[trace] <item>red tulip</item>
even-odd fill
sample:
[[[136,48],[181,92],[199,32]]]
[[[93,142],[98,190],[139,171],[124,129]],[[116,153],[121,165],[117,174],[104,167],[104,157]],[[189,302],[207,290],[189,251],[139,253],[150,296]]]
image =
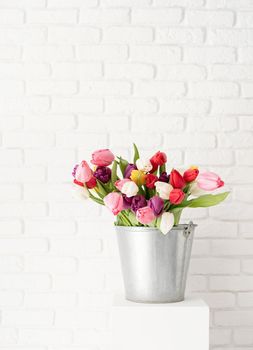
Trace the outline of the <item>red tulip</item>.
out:
[[[96,187],[97,183],[95,177],[93,177],[88,181],[86,183],[87,188],[92,189],[95,187]]]
[[[167,157],[165,153],[159,151],[155,153],[150,160],[150,161],[152,165],[153,166],[152,171],[153,172],[157,170],[158,166],[160,166],[166,163],[167,161]]]
[[[170,179],[169,181],[171,185],[175,188],[179,188],[180,189],[184,188],[186,184],[184,179],[180,173],[177,170],[173,169],[170,174]]]
[[[180,189],[174,189],[170,192],[169,199],[172,204],[179,204],[183,201],[185,196],[184,192]]]
[[[155,187],[155,182],[158,181],[158,177],[155,175],[151,174],[147,174],[146,179],[146,184],[147,188],[150,188],[151,189]]]
[[[199,173],[199,170],[196,168],[191,168],[187,170],[186,170],[183,175],[183,179],[187,182],[191,182],[195,180]]]

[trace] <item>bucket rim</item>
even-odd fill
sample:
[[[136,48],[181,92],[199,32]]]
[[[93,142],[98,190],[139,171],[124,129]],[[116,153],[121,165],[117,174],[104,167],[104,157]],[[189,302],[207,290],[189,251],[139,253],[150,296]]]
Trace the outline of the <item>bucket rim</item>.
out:
[[[159,232],[159,228],[155,227],[136,226],[127,226],[115,225],[115,229],[120,228],[120,230],[124,230],[129,231],[129,230],[140,231],[145,231],[158,230]],[[177,226],[173,226],[170,231],[175,230],[182,230],[189,227],[194,227],[194,228],[198,226],[198,225],[191,222],[190,223],[186,224],[188,223],[182,224],[178,224]]]

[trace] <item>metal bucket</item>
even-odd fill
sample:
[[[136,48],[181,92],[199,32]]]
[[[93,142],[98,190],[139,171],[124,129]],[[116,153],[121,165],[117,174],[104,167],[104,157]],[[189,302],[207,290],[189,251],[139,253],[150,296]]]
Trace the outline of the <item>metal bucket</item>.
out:
[[[163,303],[178,302],[184,300],[184,296],[187,276],[190,258],[195,225],[191,222],[188,224],[182,224],[172,228],[168,235],[163,235],[158,229],[145,227],[116,226],[117,237],[118,241],[123,276],[125,288],[125,296],[127,300],[138,302],[155,303]]]

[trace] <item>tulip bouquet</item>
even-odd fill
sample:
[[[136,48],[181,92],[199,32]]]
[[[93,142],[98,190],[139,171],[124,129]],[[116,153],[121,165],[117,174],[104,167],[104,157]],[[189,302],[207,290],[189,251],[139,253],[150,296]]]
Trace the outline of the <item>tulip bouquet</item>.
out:
[[[166,168],[167,157],[165,153],[159,151],[150,158],[146,159],[141,158],[138,149],[134,143],[134,154],[132,164],[121,157],[115,157],[109,149],[105,149],[99,150],[93,153],[91,162],[95,168],[91,169],[87,162],[83,161],[74,167],[72,174],[74,178],[74,184],[78,190],[82,197],[89,198],[101,205],[105,205],[116,217],[115,225],[124,226],[139,226],[158,227],[163,234],[167,234],[173,226],[179,224],[180,217],[183,209],[187,207],[193,208],[214,206],[218,204],[226,198],[229,192],[214,194],[208,193],[223,186],[224,183],[219,176],[212,172],[204,171],[199,171],[197,167],[191,167],[184,171],[173,169],[169,172]],[[122,178],[119,177],[118,170],[122,173]]]

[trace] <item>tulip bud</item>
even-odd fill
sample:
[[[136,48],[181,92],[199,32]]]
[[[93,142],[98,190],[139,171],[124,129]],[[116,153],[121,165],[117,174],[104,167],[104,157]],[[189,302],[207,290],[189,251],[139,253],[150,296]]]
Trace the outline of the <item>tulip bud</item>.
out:
[[[92,172],[87,162],[86,161],[82,161],[80,165],[79,165],[74,169],[73,173],[75,173],[75,178],[78,182],[83,183],[87,182],[90,180],[92,176]]]
[[[150,207],[146,206],[146,207],[139,208],[136,213],[136,217],[139,222],[145,225],[151,223],[155,218],[155,216],[152,209]]]
[[[152,172],[156,171],[158,167],[159,166],[160,166],[164,165],[167,161],[167,157],[165,153],[163,152],[158,151],[154,156],[153,155],[151,159],[150,160],[150,161],[152,165]]]
[[[179,204],[183,201],[185,196],[184,192],[180,189],[173,189],[170,193],[169,199],[172,204]]]
[[[165,235],[170,231],[174,224],[174,215],[172,213],[168,212],[164,212],[161,217],[161,219],[159,227],[160,231]]]
[[[131,181],[127,181],[129,182],[125,182],[122,187],[121,192],[127,196],[128,197],[133,197],[133,196],[137,195],[137,194],[139,190],[139,189],[135,182]]]
[[[137,168],[135,164],[129,163],[126,167],[124,173],[124,178],[130,178],[132,171],[133,170],[137,170]]]
[[[156,190],[159,195],[162,199],[169,199],[170,192],[174,189],[173,188],[170,184],[163,182],[157,181],[155,184]]]
[[[102,149],[96,151],[92,154],[92,158],[91,163],[98,166],[108,166],[113,162],[114,158],[114,156],[112,152],[108,149]]]
[[[170,174],[170,180],[169,180],[171,185],[175,188],[179,188],[180,189],[184,188],[186,184],[185,181],[182,176],[177,170],[173,169]]]
[[[218,175],[212,172],[203,172],[198,175],[197,181],[198,187],[206,191],[211,191],[223,186],[224,184],[224,183]]]
[[[163,199],[158,196],[154,196],[148,201],[148,205],[153,211],[155,216],[160,216],[163,211],[164,207],[164,203]]]
[[[95,171],[93,176],[103,183],[108,183],[111,178],[111,169],[109,167],[103,166],[98,166]]]
[[[118,215],[124,208],[123,198],[121,194],[116,192],[111,192],[105,196],[103,200],[104,200],[105,206],[111,210],[114,215]]]
[[[131,205],[131,209],[135,212],[140,208],[147,206],[147,202],[144,196],[142,195],[137,195],[133,197]]]
[[[195,196],[196,197],[206,194],[206,191],[202,190],[198,185],[196,182],[193,182],[190,187],[190,191],[191,195]]]
[[[136,162],[137,169],[146,173],[147,173],[152,169],[152,165],[149,159],[137,159]]]
[[[143,185],[145,184],[146,176],[143,171],[137,170],[132,170],[131,175],[130,177],[132,181],[133,181],[139,186]]]
[[[158,177],[155,175],[151,174],[147,174],[146,179],[146,187],[151,189],[155,187],[155,183],[158,181]]]
[[[97,186],[97,182],[95,178],[96,177],[91,177],[91,179],[85,183],[87,187],[87,188],[92,189]]]
[[[194,168],[191,168],[185,171],[183,175],[183,179],[187,182],[191,182],[195,180],[199,173],[199,171],[196,167],[192,167]]]

